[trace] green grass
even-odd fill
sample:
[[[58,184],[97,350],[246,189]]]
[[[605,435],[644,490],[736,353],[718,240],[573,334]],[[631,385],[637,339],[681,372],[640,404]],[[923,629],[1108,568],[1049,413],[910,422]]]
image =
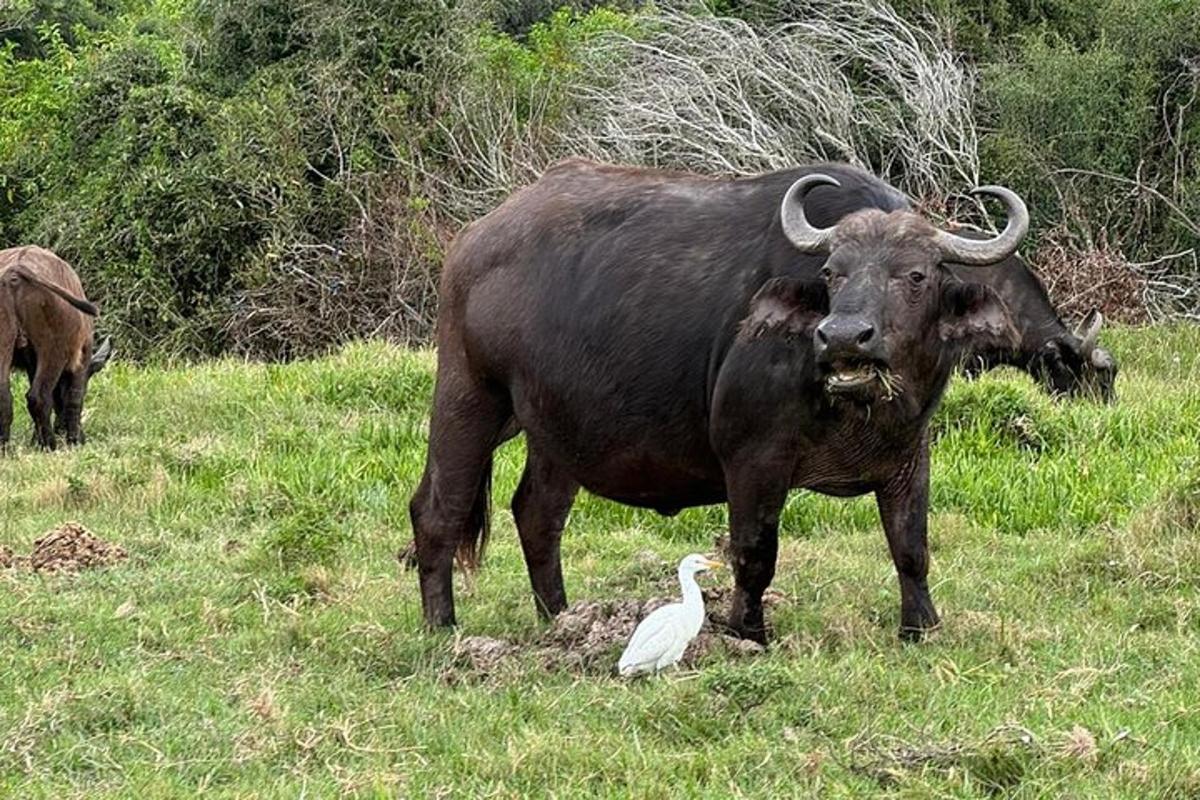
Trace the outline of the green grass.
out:
[[[946,624],[928,643],[907,647],[897,642],[898,589],[872,503],[794,495],[784,516],[773,649],[754,659],[715,655],[694,671],[626,685],[604,675],[547,670],[526,653],[483,675],[455,661],[452,635],[422,633],[414,574],[400,573],[393,554],[410,536],[406,506],[423,463],[433,356],[376,345],[353,346],[326,360],[281,366],[221,362],[179,370],[114,366],[94,381],[85,422],[92,441],[80,450],[43,455],[23,446],[0,461],[0,542],[25,552],[42,532],[73,518],[132,554],[121,565],[72,577],[0,571],[0,797],[326,796],[701,796],[1106,797],[1195,796],[1200,781],[1200,328],[1116,331],[1108,337],[1123,366],[1116,407],[1052,402],[1015,372],[954,384],[937,419],[933,475],[933,593]],[[572,514],[564,547],[568,593],[575,600],[661,593],[666,577],[647,567],[646,550],[670,560],[709,547],[726,522],[723,508],[694,509],[670,519],[583,496]],[[540,634],[507,504],[522,460],[515,442],[498,455],[494,547],[474,585],[457,585],[461,631],[534,643]],[[28,420],[20,413],[15,439],[28,440]]]

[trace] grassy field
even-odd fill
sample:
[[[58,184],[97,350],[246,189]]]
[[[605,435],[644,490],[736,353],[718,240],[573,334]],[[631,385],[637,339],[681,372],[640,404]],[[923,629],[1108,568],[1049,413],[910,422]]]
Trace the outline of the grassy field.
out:
[[[626,685],[598,671],[547,668],[533,653],[520,653],[486,674],[455,658],[455,636],[487,635],[534,646],[546,630],[536,619],[508,505],[522,459],[518,441],[498,457],[494,544],[484,572],[459,590],[459,634],[422,633],[415,575],[401,572],[393,554],[410,537],[406,506],[422,466],[433,356],[374,345],[353,346],[326,360],[281,366],[223,362],[175,370],[115,366],[95,379],[85,422],[91,441],[84,449],[43,455],[23,445],[0,461],[0,542],[25,553],[40,534],[71,518],[130,551],[125,563],[72,577],[0,569],[0,797],[333,796],[491,797],[846,796],[1195,797],[1200,782],[1200,328],[1160,328],[1109,335],[1123,368],[1116,407],[1051,402],[1016,372],[955,383],[937,419],[933,474],[933,593],[946,624],[928,643],[908,647],[897,642],[898,588],[872,503],[794,494],[785,515],[772,650],[752,659],[716,653],[692,670]],[[725,526],[723,508],[695,509],[670,519],[583,496],[573,512],[564,546],[568,594],[574,600],[661,594],[670,587],[670,561],[708,547]],[[29,421],[19,410],[16,439],[28,441]]]

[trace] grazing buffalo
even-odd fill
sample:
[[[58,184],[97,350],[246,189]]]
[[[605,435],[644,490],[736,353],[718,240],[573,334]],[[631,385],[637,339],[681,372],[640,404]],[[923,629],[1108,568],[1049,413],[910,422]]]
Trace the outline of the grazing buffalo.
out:
[[[455,623],[451,562],[476,563],[486,537],[493,449],[524,430],[529,454],[512,506],[537,605],[546,616],[566,607],[559,547],[565,519],[580,486],[600,496],[670,514],[684,507],[728,502],[735,591],[728,625],[740,635],[765,641],[762,596],[775,574],[778,518],[789,490],[797,487],[840,497],[874,493],[901,586],[900,635],[913,640],[939,623],[927,586],[928,422],[964,350],[1013,347],[1018,336],[1005,305],[990,287],[952,275],[946,262],[978,267],[1003,262],[1015,251],[1029,224],[1021,198],[1000,186],[980,189],[1003,200],[1008,223],[998,237],[978,241],[938,231],[887,184],[846,165],[823,165],[737,180],[606,166],[574,160],[557,165],[458,236],[447,257],[440,289],[437,373],[425,472],[410,507],[425,620],[433,627]]]
[[[1057,396],[1092,397],[1108,402],[1115,400],[1116,361],[1108,351],[1097,345],[1103,318],[1098,310],[1091,311],[1073,333],[1064,323],[1056,311],[1043,284],[1020,256],[1014,255],[998,264],[983,268],[948,265],[951,272],[962,279],[974,279],[991,287],[1005,302],[1017,327],[1019,338],[1017,346],[1012,348],[983,347],[965,354],[963,368],[969,374],[976,374],[1003,365],[1014,366],[1028,373],[1047,391]],[[978,233],[964,232],[970,238],[981,237]]]
[[[11,372],[14,365],[33,370],[27,397],[28,408],[35,425],[35,442],[45,449],[54,449],[55,441],[51,420],[51,411],[57,404],[68,444],[81,444],[84,440],[81,424],[82,408],[92,364],[93,318],[98,313],[96,307],[86,300],[78,277],[68,264],[49,251],[30,246],[0,251],[0,446],[6,445],[10,436],[13,411],[10,386]]]
[[[56,435],[66,434],[66,403],[70,382],[69,376],[64,374],[56,385],[53,396],[54,412],[54,428]],[[36,354],[26,339],[17,348],[14,354],[12,365],[13,370],[24,370],[31,384],[36,374],[37,364]],[[105,338],[92,354],[89,364],[87,376],[89,381],[104,368],[113,355],[111,338]]]

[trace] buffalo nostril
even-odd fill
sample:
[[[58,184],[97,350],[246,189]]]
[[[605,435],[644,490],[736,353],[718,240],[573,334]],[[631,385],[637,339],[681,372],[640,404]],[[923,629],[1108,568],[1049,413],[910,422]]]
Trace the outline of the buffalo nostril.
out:
[[[823,345],[828,345],[828,336],[826,332],[819,326],[816,330],[816,336],[819,342]]]
[[[868,326],[858,334],[856,341],[859,345],[865,344],[871,340],[874,334],[874,330],[873,326]]]

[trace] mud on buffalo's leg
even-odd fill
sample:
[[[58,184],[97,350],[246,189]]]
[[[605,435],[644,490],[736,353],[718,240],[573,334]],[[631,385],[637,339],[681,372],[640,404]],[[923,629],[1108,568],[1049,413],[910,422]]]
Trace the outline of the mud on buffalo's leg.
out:
[[[65,371],[55,389],[56,430],[65,429],[68,445],[82,445],[86,441],[81,424],[82,411],[88,383],[88,375],[86,364],[82,369]]]
[[[41,359],[26,396],[28,410],[34,424],[34,444],[46,450],[53,450],[55,446],[55,438],[52,423],[53,398],[54,388],[62,374],[62,367],[52,365],[49,359]]]
[[[497,445],[502,427],[512,414],[508,397],[451,369],[440,369],[435,389],[428,452],[423,477],[410,506],[425,621],[432,627],[453,625],[455,621],[452,581],[452,566],[456,549],[465,546],[471,549],[487,520],[492,452]]]
[[[738,636],[766,644],[766,635],[762,599],[774,576],[777,558],[779,517],[788,492],[790,471],[772,468],[760,462],[746,464],[731,472],[727,466],[726,472],[730,525],[730,549],[735,586],[728,625]]]
[[[528,448],[524,471],[511,503],[539,614],[544,618],[559,614],[567,605],[561,566],[560,543],[565,522],[579,487],[571,478],[530,444]]]
[[[929,480],[929,460],[928,443],[922,442],[914,453],[907,468],[900,473],[885,487],[876,492],[877,505],[899,579],[901,596],[900,639],[916,641],[939,625],[939,618],[928,590],[927,577],[929,562],[927,539]]]

